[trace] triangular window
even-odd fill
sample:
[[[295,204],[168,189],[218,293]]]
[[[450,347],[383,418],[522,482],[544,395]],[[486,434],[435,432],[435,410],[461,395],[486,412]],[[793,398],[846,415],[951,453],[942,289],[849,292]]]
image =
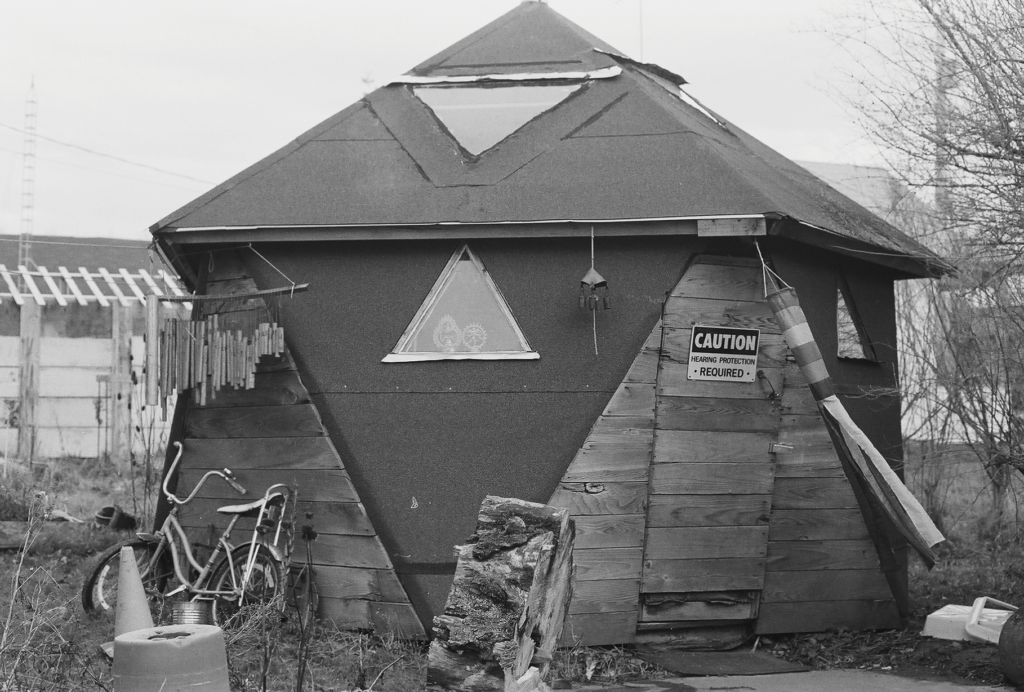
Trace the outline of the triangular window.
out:
[[[868,336],[852,299],[849,287],[843,277],[839,275],[836,294],[837,306],[836,312],[837,318],[837,356],[842,359],[851,359],[877,362],[877,358]]]
[[[532,350],[496,285],[480,261],[466,246],[455,252],[392,352],[382,362],[401,362],[443,360],[482,360],[537,359],[540,355]]]
[[[579,88],[579,84],[569,85],[484,87],[480,86],[437,87],[420,87],[413,90],[416,96],[426,104],[462,147],[471,155],[478,155],[509,136],[535,117],[557,105]]]

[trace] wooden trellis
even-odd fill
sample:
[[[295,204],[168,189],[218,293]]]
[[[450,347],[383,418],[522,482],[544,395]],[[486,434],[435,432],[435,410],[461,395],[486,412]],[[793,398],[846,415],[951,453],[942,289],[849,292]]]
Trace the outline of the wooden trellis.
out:
[[[0,275],[7,288],[6,292],[0,291],[0,303],[5,298],[14,300],[15,304],[22,305],[29,299],[42,306],[52,301],[61,306],[77,303],[84,306],[94,302],[106,307],[116,303],[126,307],[136,303],[145,303],[148,294],[162,298],[177,298],[187,309],[191,309],[191,303],[181,300],[185,295],[176,277],[161,269],[152,273],[140,268],[135,274],[122,267],[113,272],[101,267],[93,273],[81,266],[74,272],[61,265],[55,273],[42,266],[32,270],[21,264],[17,270],[10,270],[0,263]],[[23,278],[24,286],[19,288],[18,276]],[[172,307],[170,300],[163,300],[165,307]]]

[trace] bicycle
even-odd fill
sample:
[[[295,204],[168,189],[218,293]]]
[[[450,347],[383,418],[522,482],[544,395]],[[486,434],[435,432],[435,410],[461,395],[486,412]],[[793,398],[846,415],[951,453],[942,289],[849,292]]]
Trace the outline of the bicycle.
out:
[[[212,601],[212,618],[215,625],[226,626],[245,606],[278,600],[283,605],[285,600],[287,553],[292,528],[284,518],[293,494],[285,484],[272,484],[260,499],[244,504],[221,506],[216,512],[232,516],[204,565],[198,561],[187,536],[177,517],[179,508],[191,502],[211,476],[220,477],[241,495],[248,493],[228,468],[208,471],[184,500],[168,489],[168,480],[173,477],[183,452],[181,442],[175,442],[177,453],[162,483],[162,491],[172,506],[162,526],[155,534],[137,533],[135,538],[112,547],[101,556],[97,565],[83,585],[82,602],[86,613],[107,613],[112,616],[115,611],[120,550],[126,545],[133,549],[145,591],[151,599],[168,598],[185,593],[192,601],[207,599]],[[243,517],[257,520],[247,542],[235,545],[229,540],[236,525]],[[180,585],[164,593],[172,578]]]

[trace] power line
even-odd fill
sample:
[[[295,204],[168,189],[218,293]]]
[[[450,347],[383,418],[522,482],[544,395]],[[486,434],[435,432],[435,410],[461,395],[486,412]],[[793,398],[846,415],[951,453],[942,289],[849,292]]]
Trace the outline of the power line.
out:
[[[50,162],[62,166],[71,167],[129,180],[165,187],[181,190],[194,191],[195,188],[187,188],[180,185],[166,183],[125,174],[82,165],[47,157],[37,156],[38,160]],[[1,151],[21,156],[22,152],[0,146]]]
[[[123,163],[151,170],[164,174],[183,178],[207,185],[215,184],[210,181],[200,179],[187,175],[130,160],[114,155],[104,153],[79,145],[49,137],[41,134],[35,134],[36,137],[59,145],[75,149],[93,155],[117,161]],[[25,130],[4,123],[0,123],[0,127],[2,127],[25,135]]]
[[[34,237],[32,241],[34,245],[51,245],[108,248],[143,250],[148,249],[149,245],[128,245],[63,241],[46,241],[40,240]],[[0,242],[19,242],[19,238],[15,237],[8,237],[0,236]]]

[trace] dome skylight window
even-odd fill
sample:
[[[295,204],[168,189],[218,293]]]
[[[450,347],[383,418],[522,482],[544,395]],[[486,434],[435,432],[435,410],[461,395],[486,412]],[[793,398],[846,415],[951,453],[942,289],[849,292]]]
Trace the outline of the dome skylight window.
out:
[[[416,96],[425,103],[463,148],[472,155],[480,154],[515,132],[532,119],[559,104],[579,88],[580,84],[570,85],[523,86],[490,86],[420,87],[413,90]]]

